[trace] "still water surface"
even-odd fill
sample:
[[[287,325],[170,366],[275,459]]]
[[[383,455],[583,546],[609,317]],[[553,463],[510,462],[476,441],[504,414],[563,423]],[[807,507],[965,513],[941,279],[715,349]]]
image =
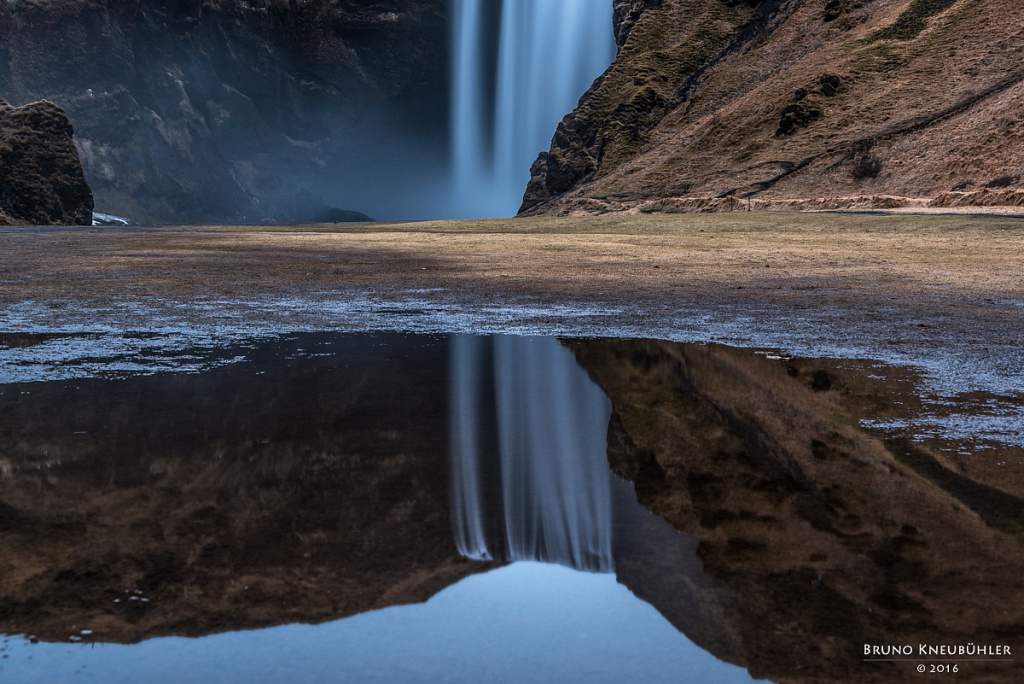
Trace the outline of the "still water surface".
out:
[[[929,443],[869,425],[905,421],[913,383],[897,370],[864,372],[720,347],[646,341],[484,337],[298,335],[190,353],[189,373],[127,374],[0,385],[0,629],[0,681],[74,681],[673,681],[886,681],[916,674],[900,663],[864,663],[862,644],[919,641],[1019,642],[1023,514],[1013,445],[979,447],[975,460],[963,459],[965,444]],[[987,681],[1015,681],[1015,663],[965,663]],[[953,469],[946,449],[963,460]]]
[[[388,608],[317,626],[291,625],[261,630],[231,632],[194,639],[159,638],[128,646],[109,644],[33,644],[14,638],[4,645],[3,681],[18,682],[245,682],[267,681],[296,682],[469,682],[570,681],[751,682],[744,669],[723,663],[687,640],[650,606],[616,583],[612,575],[582,573],[551,565],[523,562],[466,579],[440,592],[425,604]]]

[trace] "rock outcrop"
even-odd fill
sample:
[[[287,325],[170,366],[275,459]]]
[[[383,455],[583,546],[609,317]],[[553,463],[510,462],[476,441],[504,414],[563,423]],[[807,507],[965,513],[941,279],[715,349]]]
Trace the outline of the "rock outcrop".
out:
[[[73,127],[62,109],[50,102],[42,101],[15,108],[0,99],[0,224],[92,225],[93,197],[85,178],[73,140]]]
[[[391,192],[398,204],[403,171],[413,168],[424,174],[424,159],[445,159],[447,136],[447,3],[443,0],[385,0],[373,4],[351,0],[128,0],[42,0],[32,3],[0,3],[0,96],[18,104],[44,98],[60,103],[74,122],[81,159],[100,210],[139,222],[264,221],[310,221],[360,218],[334,209],[365,211],[369,198]]]
[[[534,164],[521,212],[563,214],[626,210],[662,199],[725,198],[772,200],[878,196],[933,198],[948,192],[1022,189],[1024,130],[1019,114],[1024,95],[1020,4],[1009,0],[813,0],[805,2],[768,0],[666,0],[651,2],[615,2],[621,45],[617,59],[555,131],[551,147]]]
[[[661,6],[662,0],[613,0],[613,21],[616,45],[620,48],[625,44],[634,25],[645,10]]]

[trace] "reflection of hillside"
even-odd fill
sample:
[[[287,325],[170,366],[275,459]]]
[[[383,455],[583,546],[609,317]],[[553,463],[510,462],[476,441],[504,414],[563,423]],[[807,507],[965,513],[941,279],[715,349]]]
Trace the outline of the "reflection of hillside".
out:
[[[449,343],[435,338],[305,335],[244,349],[246,360],[202,373],[0,386],[0,631],[60,641],[85,629],[98,641],[133,641],[156,635],[191,635],[299,621],[317,622],[425,598],[470,573],[494,566],[459,559],[449,517]],[[617,578],[712,655],[748,668],[754,676],[785,682],[901,681],[902,665],[862,663],[864,644],[1007,644],[1017,648],[1024,633],[1020,487],[1012,477],[1000,483],[983,465],[957,471],[933,451],[858,428],[858,417],[888,412],[892,385],[830,368],[823,361],[776,360],[734,349],[643,341],[593,340],[567,344],[613,402],[606,451],[614,471],[633,483],[611,482],[612,552]],[[1020,678],[1010,663],[967,663],[972,679],[1012,683]],[[500,471],[496,455],[481,441],[481,472]],[[604,409],[575,428],[604,430]],[[498,433],[493,416],[480,415],[480,430]]]
[[[616,563],[619,580],[654,605],[693,640],[721,658],[747,667],[754,676],[787,682],[894,681],[910,675],[912,665],[863,663],[863,644],[1021,644],[1024,625],[1020,498],[949,471],[927,453],[908,458],[906,445],[891,451],[879,438],[858,428],[855,416],[843,404],[847,393],[838,377],[729,348],[639,341],[584,341],[570,344],[578,359],[611,398],[614,410],[609,429],[609,458],[615,471],[633,482],[640,502],[700,542],[696,552],[708,577],[700,577],[682,549],[630,539],[627,549],[617,542]],[[1019,671],[1007,663],[968,663],[961,668],[986,681],[1019,681]]]
[[[461,561],[453,544],[448,513],[446,415],[447,343],[432,338],[305,336],[245,351],[247,361],[197,375],[173,375],[0,387],[0,612],[0,632],[26,632],[47,639],[64,639],[84,628],[101,641],[133,641],[155,635],[201,633],[298,621],[323,621],[390,605],[422,600],[465,575],[491,566]]]

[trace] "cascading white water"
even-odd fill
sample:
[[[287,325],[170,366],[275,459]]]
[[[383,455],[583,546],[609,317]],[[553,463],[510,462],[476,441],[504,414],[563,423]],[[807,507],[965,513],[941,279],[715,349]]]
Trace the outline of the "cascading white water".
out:
[[[570,352],[552,338],[455,337],[452,348],[451,419],[451,511],[456,545],[462,555],[472,559],[538,560],[596,572],[609,572],[613,570],[610,472],[606,459],[606,431],[611,408],[609,401],[580,368]]]
[[[615,58],[611,0],[453,0],[452,148],[453,182],[452,212],[455,218],[512,216],[518,211],[529,176],[529,168],[539,152],[548,148],[558,122],[575,107],[580,97]]]

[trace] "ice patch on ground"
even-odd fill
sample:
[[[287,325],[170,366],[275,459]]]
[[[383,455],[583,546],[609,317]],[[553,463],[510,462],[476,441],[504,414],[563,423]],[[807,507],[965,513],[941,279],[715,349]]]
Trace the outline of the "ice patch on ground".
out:
[[[0,349],[0,382],[87,375],[112,366],[91,359],[117,357],[123,363],[169,370],[194,361],[160,358],[158,350],[181,350],[197,346],[223,347],[234,342],[296,332],[396,332],[434,334],[453,333],[642,338],[701,343],[713,342],[739,347],[774,350],[787,355],[817,358],[860,359],[913,368],[921,375],[927,393],[940,397],[975,391],[1003,394],[1024,393],[1024,342],[1020,335],[993,340],[970,328],[946,334],[929,324],[879,325],[839,307],[822,306],[808,309],[770,305],[708,305],[682,300],[675,306],[642,302],[626,307],[564,297],[556,303],[528,297],[465,301],[449,290],[383,293],[363,292],[353,295],[328,291],[288,297],[198,298],[186,301],[156,298],[124,300],[93,306],[79,300],[21,301],[0,308],[0,333],[72,333],[81,337],[76,342],[52,340],[33,352]],[[144,331],[156,337],[144,344],[129,331]]]
[[[889,431],[896,430],[908,433],[914,440],[939,439],[962,443],[967,442],[974,443],[974,450],[986,449],[988,443],[1024,448],[1024,407],[1017,405],[1008,405],[1001,408],[999,413],[994,415],[983,415],[959,413],[941,416],[927,413],[912,419],[880,420],[866,420],[861,422],[861,426]],[[1024,398],[1018,398],[1018,403]]]
[[[193,373],[244,360],[234,347],[229,351],[225,349],[225,342],[240,343],[242,339],[233,339],[198,331],[180,331],[166,330],[158,333],[112,332],[91,332],[64,330],[61,335],[24,346],[6,347],[0,331],[0,384],[40,382],[98,377],[110,378],[166,372]],[[40,331],[24,330],[29,333]]]

